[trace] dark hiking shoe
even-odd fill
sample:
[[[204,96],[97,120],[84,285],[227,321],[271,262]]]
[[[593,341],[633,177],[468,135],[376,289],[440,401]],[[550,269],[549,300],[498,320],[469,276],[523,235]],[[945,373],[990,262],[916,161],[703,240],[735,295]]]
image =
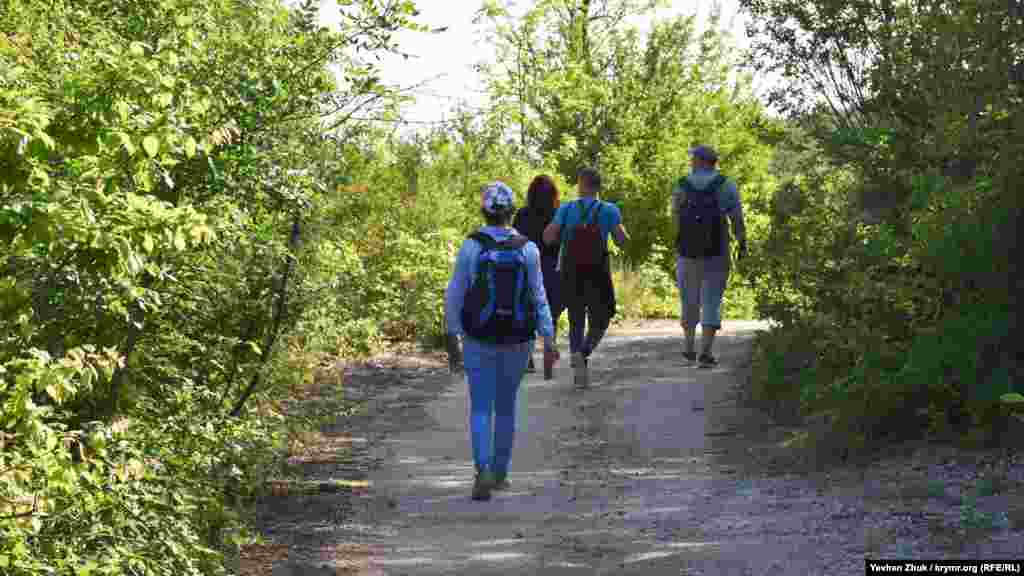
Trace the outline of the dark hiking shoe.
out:
[[[526,370],[527,373],[535,373],[536,371],[533,355],[531,354],[529,358],[528,364]]]
[[[685,366],[694,366],[697,362],[697,356],[696,352],[684,352],[682,356],[683,356]]]
[[[472,492],[472,499],[478,501],[486,501],[491,499],[491,491],[493,490],[495,483],[493,475],[489,472],[477,473]]]
[[[575,386],[579,389],[585,389],[590,386],[588,364],[587,358],[583,354],[578,352],[572,357],[575,361],[574,368],[574,380]]]
[[[710,354],[704,353],[698,359],[700,368],[712,368],[718,365],[718,361],[712,356]]]
[[[498,474],[494,476],[494,484],[492,487],[492,491],[503,491],[507,490],[511,487],[506,475]]]

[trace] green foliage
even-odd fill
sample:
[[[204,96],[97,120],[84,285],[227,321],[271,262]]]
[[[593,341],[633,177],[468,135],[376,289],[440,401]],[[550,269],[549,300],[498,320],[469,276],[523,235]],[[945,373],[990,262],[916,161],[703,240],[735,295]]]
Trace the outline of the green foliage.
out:
[[[997,440],[1010,411],[998,400],[1018,388],[1017,367],[1015,230],[1019,214],[1016,186],[1024,150],[1007,129],[1021,124],[1019,82],[1005,75],[1019,63],[1020,20],[970,3],[958,11],[931,10],[908,4],[812,2],[801,5],[788,2],[745,0],[741,3],[753,14],[755,65],[781,73],[786,80],[772,95],[778,105],[792,114],[772,167],[782,184],[773,196],[770,229],[752,252],[750,274],[756,285],[758,310],[780,326],[758,344],[755,393],[764,400],[828,420],[855,448],[928,431],[934,434],[980,432],[990,440]]]
[[[494,106],[504,109],[516,122],[524,152],[551,165],[568,181],[574,182],[577,169],[586,164],[598,166],[604,175],[604,198],[619,204],[632,237],[624,258],[635,265],[648,261],[653,245],[673,246],[676,226],[669,213],[672,184],[690,171],[688,149],[697,142],[713,145],[722,155],[722,171],[737,182],[747,209],[749,233],[759,235],[767,223],[757,213],[773,186],[768,169],[770,149],[760,136],[767,119],[751,88],[751,78],[738,73],[737,53],[727,35],[717,29],[716,19],[704,33],[697,33],[693,16],[654,20],[648,35],[626,21],[629,16],[647,15],[654,2],[542,2],[518,20],[500,12],[491,18],[501,65],[487,72]]]
[[[240,509],[284,449],[284,421],[271,401],[310,377],[307,366],[297,371],[291,348],[315,319],[333,314],[358,323],[359,289],[326,299],[322,296],[365,270],[349,238],[326,224],[339,209],[328,193],[329,162],[308,166],[333,144],[324,135],[345,122],[323,110],[349,111],[363,102],[391,99],[366,59],[393,46],[392,33],[411,26],[412,3],[353,2],[335,31],[316,26],[316,2],[289,8],[276,0],[204,3],[181,0],[56,2],[6,1],[0,15],[0,271],[0,405],[0,565],[4,574],[222,574],[220,553],[240,543]],[[348,330],[367,343],[374,334],[364,326]],[[330,62],[345,80],[335,82]]]
[[[774,184],[767,137],[783,132],[764,116],[747,79],[729,74],[736,61],[729,40],[717,31],[696,35],[691,18],[658,21],[648,36],[625,24],[628,16],[648,13],[658,2],[541,2],[521,21],[509,22],[492,6],[503,59],[522,64],[514,74],[489,73],[495,108],[483,114],[461,112],[446,126],[410,136],[353,121],[355,117],[393,118],[402,96],[380,83],[376,56],[395,49],[395,32],[417,26],[413,2],[348,1],[335,30],[317,25],[318,2],[150,0],[136,2],[6,0],[0,16],[0,405],[0,567],[5,574],[223,574],[221,555],[244,541],[242,510],[288,448],[288,434],[318,423],[309,415],[284,415],[280,400],[313,381],[320,361],[375,354],[394,339],[431,341],[444,332],[443,300],[456,249],[479,224],[479,186],[498,177],[513,186],[522,205],[528,183],[538,172],[553,174],[568,201],[578,163],[597,163],[607,177],[606,198],[620,204],[633,237],[618,271],[623,317],[676,317],[678,310],[669,204],[670,184],[687,170],[687,149],[696,139],[718,146],[747,203],[750,237],[768,233],[768,193]],[[752,303],[741,266],[725,303],[727,315],[750,315]],[[524,60],[526,45],[543,47]],[[931,220],[921,230],[940,231]]]
[[[613,280],[616,292],[618,320],[679,318],[679,298],[673,275],[667,274],[659,261],[667,250],[660,246],[654,246],[652,258],[635,268],[625,264],[619,266],[620,270],[613,272]]]
[[[372,319],[378,325],[373,337],[431,343],[444,333],[444,296],[459,246],[468,234],[483,224],[479,211],[480,187],[491,180],[502,179],[514,187],[518,206],[525,202],[525,190],[533,175],[511,147],[501,146],[501,125],[493,118],[475,122],[465,115],[455,131],[440,130],[401,138],[372,132],[347,144],[344,157],[376,156],[375,161],[362,164],[346,161],[345,171],[354,184],[339,188],[347,197],[330,219],[333,226],[343,227],[359,263],[358,275],[338,293],[350,298],[337,309]],[[348,317],[343,314],[335,318],[347,321]],[[350,339],[358,332],[349,332]]]
[[[651,246],[651,254],[643,264],[635,267],[618,259],[613,267],[613,277],[618,305],[618,320],[663,319],[678,319],[680,315],[680,300],[676,276],[676,251],[659,244]],[[755,304],[752,290],[736,279],[743,277],[735,272],[723,298],[722,310],[723,318],[746,319],[755,317]]]
[[[992,404],[1013,387],[1006,364],[993,365],[984,348],[1007,339],[1010,327],[1005,300],[978,285],[1000,259],[995,227],[981,225],[982,212],[971,214],[963,197],[984,193],[984,185],[952,194],[938,191],[929,202],[933,213],[919,215],[906,235],[886,224],[849,226],[814,204],[778,223],[754,259],[758,307],[767,316],[780,322],[781,328],[760,346],[757,395],[765,399],[799,401],[806,414],[824,413],[856,443],[876,443],[892,434],[911,435],[925,425],[934,433],[944,433],[965,417],[979,427],[992,425]],[[954,196],[959,199],[942,209],[935,205]],[[925,180],[918,180],[914,195],[921,195]],[[953,213],[958,215],[952,225],[945,224]],[[794,352],[800,341],[812,343]],[[808,260],[808,254],[816,254],[818,261]]]

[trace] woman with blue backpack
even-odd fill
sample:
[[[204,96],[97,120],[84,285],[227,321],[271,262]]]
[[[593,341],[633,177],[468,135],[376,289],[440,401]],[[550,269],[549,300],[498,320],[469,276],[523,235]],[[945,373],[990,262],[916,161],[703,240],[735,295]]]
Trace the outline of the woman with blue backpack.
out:
[[[542,238],[544,230],[551,221],[560,204],[560,194],[554,181],[550,176],[542,174],[535,177],[528,187],[526,205],[518,210],[513,220],[513,226],[521,235],[525,236],[539,248],[540,252],[544,286],[551,314],[555,332],[554,337],[557,342],[558,320],[565,308],[561,296],[560,275],[557,269],[559,250],[559,245],[546,245]],[[527,372],[535,372],[533,358],[534,345],[531,341]],[[553,377],[551,364],[547,363],[544,367],[544,378],[549,380]]]
[[[529,346],[539,332],[544,341],[546,362],[552,362],[558,355],[553,346],[554,328],[545,291],[538,247],[509,226],[514,210],[513,191],[502,182],[494,182],[484,187],[480,206],[486,224],[463,242],[456,259],[455,268],[446,293],[446,316],[449,343],[457,343],[458,336],[463,338],[461,355],[468,383],[471,408],[470,421],[472,452],[477,473],[472,494],[473,500],[489,500],[493,489],[505,489],[515,430],[517,393],[528,362]]]

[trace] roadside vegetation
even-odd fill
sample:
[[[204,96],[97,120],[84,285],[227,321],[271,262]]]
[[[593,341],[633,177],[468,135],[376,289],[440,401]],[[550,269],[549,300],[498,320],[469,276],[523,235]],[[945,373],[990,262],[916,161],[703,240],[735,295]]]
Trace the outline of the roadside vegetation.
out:
[[[714,144],[745,202],[752,254],[737,270],[725,300],[726,318],[762,317],[778,323],[756,346],[754,391],[779,414],[818,418],[856,449],[931,431],[998,442],[1019,406],[1016,241],[1022,161],[1021,46],[1024,18],[1017,3],[991,12],[973,4],[924,12],[902,3],[743,0],[756,25],[754,52],[743,55],[716,24],[699,31],[690,16],[656,20],[647,34],[626,23],[629,16],[648,14],[656,3],[628,0],[543,2],[518,17],[488,1],[480,19],[498,44],[498,59],[481,70],[490,94],[486,110],[464,109],[451,121],[413,134],[393,128],[405,93],[380,81],[375,55],[401,51],[394,34],[407,28],[424,32],[412,1],[360,0],[345,3],[342,21],[328,30],[317,22],[318,1],[195,0],[0,0],[0,568],[4,574],[218,574],[225,556],[247,540],[244,507],[286,458],[293,440],[319,425],[318,417],[292,412],[286,399],[301,395],[325,362],[369,356],[399,341],[436,345],[444,332],[442,298],[459,241],[478,224],[479,185],[500,177],[521,194],[538,172],[554,175],[566,201],[575,195],[573,176],[579,164],[597,164],[606,176],[606,197],[621,207],[633,239],[614,259],[621,319],[678,317],[669,189],[688,169],[687,147],[698,141]],[[749,63],[783,76],[773,114],[754,93]]]

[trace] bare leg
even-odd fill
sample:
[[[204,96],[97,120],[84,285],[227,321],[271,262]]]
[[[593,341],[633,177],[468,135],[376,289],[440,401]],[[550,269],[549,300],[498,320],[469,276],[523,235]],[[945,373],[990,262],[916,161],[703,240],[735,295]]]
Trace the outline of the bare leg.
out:
[[[681,312],[685,343],[685,353],[695,353],[696,328],[699,321],[701,309],[701,288],[703,284],[704,264],[701,259],[687,259],[679,258],[679,265],[681,269],[680,279],[682,284],[681,289]]]
[[[721,324],[721,309],[723,296],[729,278],[730,266],[728,256],[714,258],[706,261],[702,288],[700,292],[702,313],[702,354],[712,358],[712,350],[716,334]]]
[[[710,356],[717,331],[717,328],[710,328],[706,326],[702,326],[702,353]]]
[[[695,353],[696,327],[697,326],[687,323],[684,327],[685,352],[689,353]]]

